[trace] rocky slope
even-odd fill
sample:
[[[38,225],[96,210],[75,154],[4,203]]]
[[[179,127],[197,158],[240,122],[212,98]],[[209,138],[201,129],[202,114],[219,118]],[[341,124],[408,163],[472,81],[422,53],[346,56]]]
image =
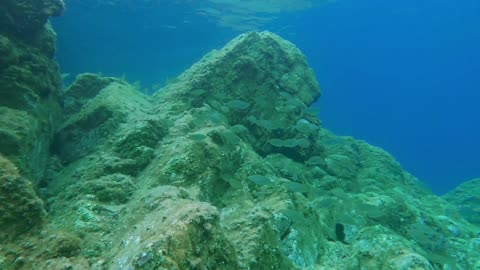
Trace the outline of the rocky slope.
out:
[[[21,148],[0,146],[0,188],[3,234],[0,249],[0,269],[396,269],[480,269],[480,239],[478,224],[469,223],[455,207],[426,190],[385,151],[350,137],[338,137],[323,128],[309,106],[320,96],[320,89],[302,53],[292,44],[269,32],[242,34],[220,50],[213,51],[153,96],[146,96],[123,80],[91,74],[82,74],[62,95],[64,121],[53,120],[30,138],[48,138],[43,147],[50,150],[48,167],[35,168],[24,165],[30,158],[4,150]],[[55,89],[48,97],[38,97],[38,106],[23,108],[19,115],[40,123],[44,112],[59,111]],[[10,124],[20,130],[36,127],[19,117]],[[42,177],[27,178],[28,172],[42,172]],[[51,143],[51,126],[57,127]],[[6,111],[20,109],[3,105]],[[43,106],[44,110],[32,110]]]

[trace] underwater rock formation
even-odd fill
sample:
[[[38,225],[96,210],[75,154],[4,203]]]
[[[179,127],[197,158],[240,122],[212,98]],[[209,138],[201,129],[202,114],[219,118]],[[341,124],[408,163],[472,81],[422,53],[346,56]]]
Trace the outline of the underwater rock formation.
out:
[[[42,223],[45,211],[37,192],[46,171],[50,145],[52,141],[55,127],[61,120],[61,81],[57,64],[53,59],[55,48],[55,34],[47,21],[49,16],[58,15],[63,9],[63,2],[59,0],[36,0],[22,1],[6,0],[0,2],[0,188],[0,241],[7,237],[11,238],[20,232],[24,232]]]
[[[0,18],[0,32],[5,33],[8,35],[20,36],[27,39],[31,37],[32,33],[35,34],[43,31],[49,17],[60,15],[64,9],[64,4],[63,0],[5,0],[0,3],[0,14],[2,15]]]
[[[457,187],[453,190],[444,195],[443,198],[449,202],[456,207],[456,209],[460,215],[467,220],[472,223],[480,226],[480,179],[477,178],[463,183]]]
[[[81,75],[64,93],[64,121],[58,126],[51,149],[50,168],[43,187],[49,218],[40,232],[11,239],[0,251],[0,267],[8,269],[394,269],[480,269],[480,253],[477,228],[458,215],[450,204],[426,190],[385,151],[350,137],[339,137],[324,129],[309,107],[320,95],[320,89],[302,53],[292,44],[269,32],[253,32],[237,37],[220,50],[212,52],[154,95],[148,97],[123,80],[91,74]],[[7,163],[5,172],[16,177],[16,169]]]

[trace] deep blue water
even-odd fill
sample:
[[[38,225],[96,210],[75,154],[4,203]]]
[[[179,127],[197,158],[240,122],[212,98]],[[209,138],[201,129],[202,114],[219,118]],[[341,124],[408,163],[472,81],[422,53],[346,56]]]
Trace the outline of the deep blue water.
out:
[[[325,126],[340,135],[350,135],[386,149],[400,161],[404,168],[431,186],[436,193],[443,193],[464,181],[480,176],[480,128],[478,119],[480,114],[480,2],[476,0],[449,1],[443,0],[413,1],[340,0],[306,11],[285,14],[265,28],[284,36],[302,49],[316,73],[324,94],[319,103],[322,110],[320,116]],[[140,80],[145,87],[168,80],[183,71],[213,48],[219,48],[239,33],[231,29],[216,27],[214,20],[195,15],[188,8],[177,5],[165,5],[161,9],[141,6],[133,10],[92,8],[72,3],[63,17],[53,20],[58,34],[58,58],[63,73],[98,72],[118,76],[125,74],[130,81]]]

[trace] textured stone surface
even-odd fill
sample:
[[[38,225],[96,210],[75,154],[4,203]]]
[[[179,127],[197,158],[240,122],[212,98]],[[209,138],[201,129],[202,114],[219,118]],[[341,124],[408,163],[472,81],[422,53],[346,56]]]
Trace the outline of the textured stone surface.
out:
[[[235,250],[225,237],[219,223],[219,214],[217,209],[208,203],[192,200],[186,196],[186,191],[169,186],[164,186],[153,189],[142,198],[143,203],[136,204],[136,211],[144,213],[148,209],[136,225],[127,231],[121,245],[115,248],[113,262],[113,268],[120,269],[238,269],[236,254]]]
[[[76,78],[73,84],[68,87],[65,91],[63,102],[63,109],[65,113],[69,116],[80,111],[81,107],[85,105],[88,101],[94,97],[104,88],[110,83],[116,81],[121,81],[114,78],[102,77],[95,74],[89,73],[81,74]]]
[[[269,32],[242,34],[220,50],[212,52],[152,97],[144,95],[126,82],[93,74],[81,75],[67,91],[64,106],[67,117],[57,130],[50,163],[49,179],[41,190],[46,199],[49,218],[40,232],[9,243],[0,252],[0,266],[10,269],[267,269],[478,269],[480,258],[477,228],[468,222],[446,201],[423,189],[416,178],[405,172],[394,158],[381,149],[350,137],[339,137],[322,128],[318,119],[307,109],[321,93],[302,53],[290,43]],[[54,243],[47,249],[39,247],[47,241]]]
[[[17,167],[9,160],[0,154],[0,241],[5,241],[16,237],[18,233],[23,233],[38,225],[46,214],[44,208],[43,203],[36,195],[31,182],[21,176]]]
[[[473,179],[462,184],[457,187],[453,190],[444,195],[443,198],[455,206],[460,215],[470,222],[480,226],[480,179]]]
[[[2,239],[6,234],[11,237],[20,232],[24,233],[42,224],[45,210],[42,202],[37,194],[38,188],[44,177],[48,160],[49,150],[55,127],[61,121],[61,82],[57,64],[53,59],[55,48],[55,34],[47,21],[48,17],[60,14],[63,9],[63,2],[59,0],[6,0],[0,2],[0,154],[2,161],[0,168],[4,174],[6,169],[2,166],[15,166],[16,173],[2,176],[0,192],[2,217]]]
[[[52,16],[57,16],[61,14],[64,8],[64,4],[63,0],[5,0],[0,3],[0,14],[2,14],[0,21],[0,32],[11,34],[28,38],[31,35],[43,30],[42,29],[47,22],[48,18]]]
[[[243,138],[262,155],[279,151],[288,156],[295,158],[305,158],[314,152],[321,151],[321,147],[315,144],[315,134],[310,132],[300,133],[295,128],[297,122],[304,117],[306,121],[311,121],[314,127],[318,128],[319,122],[317,118],[306,113],[308,106],[320,96],[320,90],[312,71],[308,66],[305,58],[297,48],[287,41],[277,36],[264,33],[252,33],[239,36],[229,43],[221,50],[210,53],[180,76],[177,81],[169,85],[157,94],[156,101],[158,111],[170,110],[179,112],[187,108],[203,108],[207,107],[211,114],[222,114],[216,121],[221,122],[226,120],[230,126],[242,125],[248,128],[250,136]],[[289,140],[298,140],[302,139],[307,142],[307,146],[277,147],[268,142],[273,139]],[[179,100],[173,103],[178,107],[173,108],[165,105],[165,101]],[[208,110],[206,117],[215,118],[215,115],[208,115]],[[245,104],[243,108],[237,104]]]

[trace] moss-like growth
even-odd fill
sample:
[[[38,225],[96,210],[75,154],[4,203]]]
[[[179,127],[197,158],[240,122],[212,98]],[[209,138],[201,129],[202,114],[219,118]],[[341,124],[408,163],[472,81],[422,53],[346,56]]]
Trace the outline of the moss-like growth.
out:
[[[42,178],[46,168],[48,152],[54,128],[59,123],[60,115],[61,81],[57,63],[53,59],[55,48],[55,35],[47,20],[49,16],[58,15],[63,9],[63,0],[31,0],[19,1],[7,0],[0,3],[0,153],[8,157],[20,169],[21,177],[33,182],[33,188]]]
[[[73,257],[80,254],[81,248],[81,239],[77,236],[69,232],[63,231],[53,231],[44,239],[42,239],[45,248],[42,253],[41,256],[49,259],[53,258],[64,257]]]
[[[58,130],[56,148],[59,162],[44,188],[51,216],[46,230],[37,238],[12,244],[8,254],[0,248],[0,259],[18,263],[14,267],[28,269],[55,269],[63,267],[94,269],[333,269],[451,269],[476,269],[480,260],[479,243],[475,228],[451,210],[452,206],[424,189],[385,151],[349,137],[338,137],[324,129],[307,108],[319,95],[319,88],[302,54],[290,43],[270,32],[242,34],[221,50],[211,53],[151,98],[143,95],[125,82],[89,74],[80,77],[67,92],[68,105],[67,119]],[[7,121],[8,131],[0,133],[18,146],[23,129]],[[6,177],[5,191],[24,183],[8,180],[23,178]],[[11,202],[3,206],[11,216],[19,217]],[[37,243],[53,242],[42,256]],[[4,191],[0,195],[8,202],[14,196]],[[6,175],[19,175],[9,166]],[[59,230],[70,230],[74,235],[61,234]],[[15,147],[9,147],[9,153],[15,154]],[[35,199],[32,192],[23,197]]]
[[[131,177],[125,175],[119,174],[111,174],[113,175],[108,175],[87,182],[81,185],[80,189],[79,189],[82,193],[95,195],[97,199],[101,202],[108,203],[126,203],[130,198],[135,190],[135,186],[133,182]]]
[[[458,187],[444,195],[443,197],[452,204],[463,218],[468,221],[472,223],[480,226],[480,178],[468,181],[458,186]]]
[[[9,160],[0,154],[0,238],[3,242],[7,238],[11,239],[19,233],[23,233],[32,228],[41,224],[46,213],[44,209],[43,202],[38,198],[30,181],[22,177],[17,167]]]
[[[65,121],[58,131],[55,139],[54,150],[61,157],[64,162],[68,163],[77,159],[90,153],[109,140],[116,130],[131,117],[135,117],[135,112],[140,112],[150,106],[141,94],[122,82],[113,82],[101,90],[93,91],[96,95],[85,104],[83,109],[74,114]],[[86,78],[81,76],[79,80],[84,81]],[[109,81],[108,77],[107,79],[101,81],[105,83]],[[95,85],[95,89],[99,86]],[[91,79],[95,81],[98,79]]]
[[[5,32],[19,37],[24,39],[28,39],[31,33],[35,33],[44,26],[50,16],[56,16],[60,15],[64,8],[64,2],[61,0],[28,0],[24,1],[8,0],[0,2],[0,11],[2,15],[0,21],[0,32]]]
[[[113,82],[120,82],[120,80],[115,78],[105,77],[96,74],[90,73],[85,73],[77,76],[76,80],[65,90],[64,99],[64,112],[68,115],[78,112],[82,106],[86,104],[89,100],[93,98],[103,89],[109,84]]]

